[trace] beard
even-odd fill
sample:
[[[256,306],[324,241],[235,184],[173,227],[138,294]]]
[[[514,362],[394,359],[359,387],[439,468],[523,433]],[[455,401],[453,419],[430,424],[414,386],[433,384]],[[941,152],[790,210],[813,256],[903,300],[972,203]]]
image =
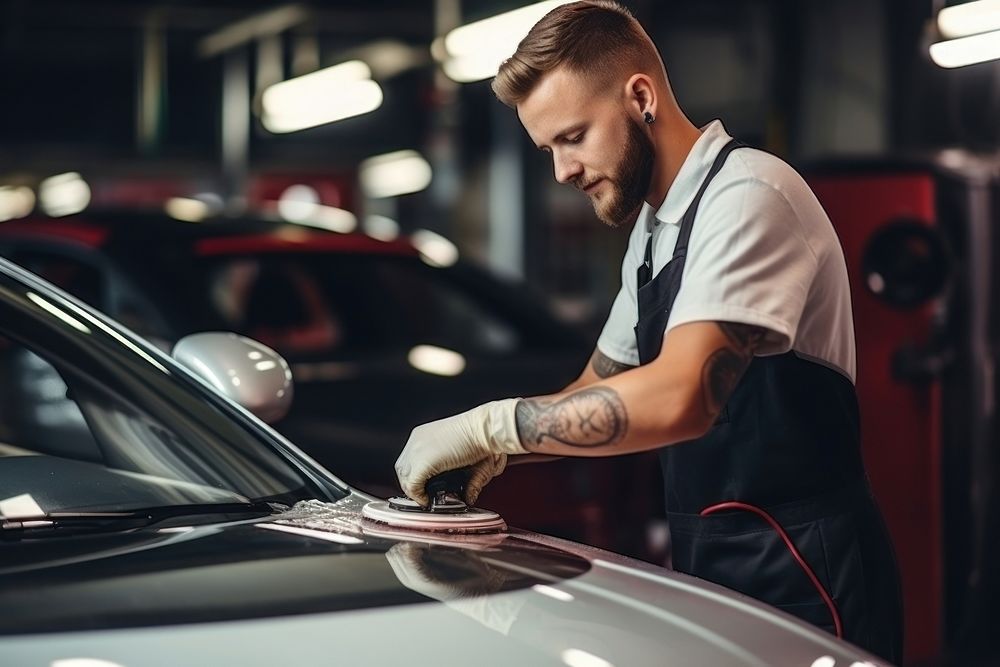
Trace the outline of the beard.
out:
[[[612,228],[617,228],[632,223],[637,217],[650,186],[655,159],[655,149],[650,138],[646,135],[640,125],[626,116],[627,136],[625,144],[613,174],[608,176],[610,192],[600,200],[592,198],[595,213],[601,221]]]

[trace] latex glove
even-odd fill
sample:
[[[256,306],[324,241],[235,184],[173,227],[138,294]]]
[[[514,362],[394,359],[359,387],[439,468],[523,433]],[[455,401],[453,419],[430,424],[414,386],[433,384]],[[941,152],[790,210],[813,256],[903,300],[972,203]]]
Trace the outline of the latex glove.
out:
[[[472,472],[465,489],[465,502],[471,505],[476,501],[483,487],[506,467],[508,455],[529,453],[521,444],[517,432],[515,416],[515,408],[519,398],[510,398],[484,404],[463,413],[419,426],[413,430],[394,467],[402,490],[410,498],[426,506],[430,503],[425,490],[426,482],[433,476],[450,470],[471,467]]]
[[[525,601],[523,596],[505,596],[500,593],[511,575],[484,562],[479,555],[469,550],[449,547],[438,547],[417,543],[401,542],[392,546],[384,555],[400,582],[409,589],[440,602],[491,629],[507,635]]]

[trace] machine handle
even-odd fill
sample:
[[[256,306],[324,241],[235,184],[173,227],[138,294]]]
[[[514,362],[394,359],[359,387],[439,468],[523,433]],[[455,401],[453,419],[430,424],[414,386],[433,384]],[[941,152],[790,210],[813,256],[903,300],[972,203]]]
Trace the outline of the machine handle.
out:
[[[453,493],[461,498],[472,471],[470,467],[464,467],[458,469],[450,470],[436,475],[427,480],[425,487],[428,497],[433,498],[440,493]]]

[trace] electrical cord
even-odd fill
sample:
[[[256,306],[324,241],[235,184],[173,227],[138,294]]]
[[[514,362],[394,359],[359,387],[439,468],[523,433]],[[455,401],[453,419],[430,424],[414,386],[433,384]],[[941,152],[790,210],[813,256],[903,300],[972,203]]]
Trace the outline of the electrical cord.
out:
[[[781,538],[786,547],[817,590],[830,612],[834,625],[836,637],[843,639],[843,627],[839,612],[831,596],[819,580],[815,573],[800,553],[790,537],[779,523],[765,510],[750,504],[736,501],[728,501],[706,507],[699,514],[704,517],[725,510],[736,510],[749,511],[764,519]]]

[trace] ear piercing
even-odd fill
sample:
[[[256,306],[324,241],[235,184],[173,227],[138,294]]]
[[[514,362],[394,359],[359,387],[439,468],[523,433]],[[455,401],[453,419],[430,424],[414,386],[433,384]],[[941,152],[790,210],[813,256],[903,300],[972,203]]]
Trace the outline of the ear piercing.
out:
[[[647,110],[644,114],[644,120],[646,124],[652,124],[654,120],[655,120],[653,115],[648,111]]]

